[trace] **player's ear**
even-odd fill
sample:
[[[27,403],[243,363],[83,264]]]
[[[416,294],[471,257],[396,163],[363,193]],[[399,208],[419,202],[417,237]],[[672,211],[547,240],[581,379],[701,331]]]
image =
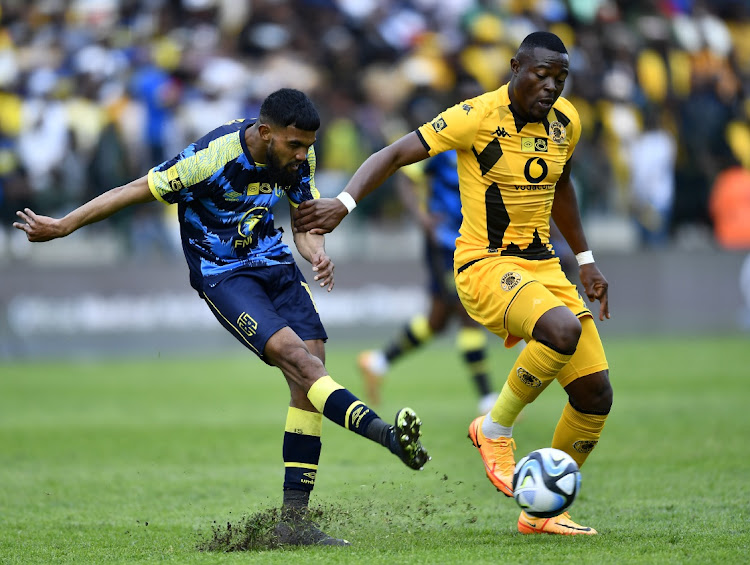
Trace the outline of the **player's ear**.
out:
[[[514,57],[510,60],[510,64],[511,70],[514,75],[517,74],[520,68],[521,64],[519,60]]]
[[[272,134],[272,129],[270,125],[263,123],[258,123],[258,131],[261,138],[265,141],[270,141]]]

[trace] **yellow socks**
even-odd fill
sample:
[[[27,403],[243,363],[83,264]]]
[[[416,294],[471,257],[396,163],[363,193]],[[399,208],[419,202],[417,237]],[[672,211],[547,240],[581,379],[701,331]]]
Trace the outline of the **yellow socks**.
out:
[[[514,394],[507,382],[506,382],[494,406],[490,412],[490,416],[493,421],[498,423],[502,426],[509,428],[512,427],[516,419],[527,403]]]
[[[581,467],[598,442],[608,415],[582,413],[574,409],[572,405],[567,403],[555,430],[552,442],[552,447],[566,451]]]
[[[551,382],[570,359],[572,355],[562,354],[535,340],[531,340],[520,354],[513,368],[510,373],[498,399],[490,413],[492,420],[505,427],[511,427],[524,406],[533,402],[546,387]]]

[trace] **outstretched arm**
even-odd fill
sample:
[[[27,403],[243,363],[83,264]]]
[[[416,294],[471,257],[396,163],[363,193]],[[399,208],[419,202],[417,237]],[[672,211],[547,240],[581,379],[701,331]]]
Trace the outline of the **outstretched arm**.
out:
[[[301,256],[310,262],[315,273],[314,280],[319,281],[320,287],[328,286],[327,292],[330,292],[334,286],[334,263],[326,253],[325,248],[323,235],[316,234],[309,232],[301,232],[294,227],[295,219],[298,212],[293,206],[290,206],[292,223],[293,237],[295,245]]]
[[[89,201],[60,219],[39,215],[28,208],[21,211],[15,213],[22,221],[13,222],[13,227],[25,232],[29,241],[36,242],[42,242],[66,236],[83,226],[105,219],[122,209],[132,204],[149,202],[155,199],[149,188],[146,175],[125,185],[111,189]]]
[[[380,185],[401,167],[428,158],[429,154],[415,132],[411,132],[371,156],[360,166],[344,189],[354,201],[358,202]],[[318,234],[330,233],[337,226],[348,212],[347,208],[339,198],[322,198],[301,203],[298,210],[295,226],[296,230]]]
[[[571,163],[570,159],[566,164],[562,174],[556,185],[555,194],[552,210],[552,218],[560,231],[576,255],[589,249],[583,229],[573,183],[570,178]],[[592,262],[581,265],[579,269],[580,278],[589,301],[599,300],[600,304],[599,320],[610,319],[608,304],[608,283],[596,265]]]

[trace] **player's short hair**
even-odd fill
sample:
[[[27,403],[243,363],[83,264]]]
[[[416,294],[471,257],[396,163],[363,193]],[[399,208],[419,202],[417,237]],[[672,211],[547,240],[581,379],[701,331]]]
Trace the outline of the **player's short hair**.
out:
[[[320,126],[320,117],[311,100],[301,91],[289,88],[283,88],[270,94],[262,103],[259,117],[262,122],[271,123],[277,126],[286,127],[291,125],[305,131],[317,131]]]
[[[550,32],[542,31],[538,31],[527,35],[519,46],[518,53],[525,52],[529,52],[538,47],[550,50],[555,52],[567,54],[567,50],[561,39],[556,35]]]

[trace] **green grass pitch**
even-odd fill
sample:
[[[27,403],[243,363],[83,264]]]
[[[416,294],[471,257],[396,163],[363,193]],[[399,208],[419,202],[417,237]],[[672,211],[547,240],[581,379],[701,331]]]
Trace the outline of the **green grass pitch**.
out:
[[[354,543],[352,547],[220,553],[197,551],[196,546],[215,528],[280,504],[282,479],[281,442],[288,392],[281,376],[248,354],[221,361],[196,358],[0,364],[0,563],[405,563],[746,563],[750,554],[750,343],[747,335],[704,338],[614,338],[606,340],[616,402],[599,446],[582,470],[582,490],[571,510],[573,518],[600,531],[596,537],[522,536],[516,533],[517,506],[494,490],[485,477],[481,461],[466,436],[468,423],[475,416],[476,400],[458,356],[448,340],[441,340],[397,365],[386,382],[380,414],[389,421],[401,405],[413,406],[423,419],[424,442],[434,459],[420,472],[412,472],[382,448],[328,422],[324,423],[323,452],[313,503],[326,513],[325,529]],[[529,408],[516,428],[517,456],[548,444],[565,398],[554,384]],[[329,345],[328,366],[333,377],[359,395],[363,391],[353,365],[357,347]],[[516,353],[497,347],[489,352],[496,386],[500,386]]]

